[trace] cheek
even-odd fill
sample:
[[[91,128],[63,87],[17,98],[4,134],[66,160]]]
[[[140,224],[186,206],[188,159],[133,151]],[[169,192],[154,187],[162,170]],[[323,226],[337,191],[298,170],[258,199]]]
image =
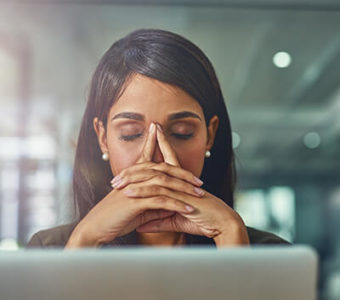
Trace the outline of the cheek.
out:
[[[201,142],[203,143],[195,143],[195,145],[188,145],[180,147],[177,147],[176,152],[179,162],[182,168],[187,170],[194,174],[196,177],[200,177],[200,176],[202,172],[204,163],[205,156],[205,143]]]
[[[135,164],[135,163],[138,159],[140,155],[142,147],[142,143],[136,145],[136,143],[130,143],[128,142],[118,146],[119,145],[115,144],[108,145],[109,149],[110,162],[111,170],[114,176],[117,174],[119,174],[122,170]]]

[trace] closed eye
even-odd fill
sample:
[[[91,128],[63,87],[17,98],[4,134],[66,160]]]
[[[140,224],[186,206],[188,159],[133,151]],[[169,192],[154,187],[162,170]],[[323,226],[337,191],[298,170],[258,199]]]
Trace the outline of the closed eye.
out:
[[[193,134],[184,134],[172,133],[171,135],[178,139],[185,140],[187,140],[191,138],[192,136],[193,138]]]
[[[136,139],[141,137],[144,134],[140,133],[137,133],[139,134],[129,135],[123,135],[118,138],[125,141],[132,141]],[[170,135],[178,139],[183,140],[187,140],[193,137],[193,134],[183,134],[173,133]]]
[[[142,136],[142,133],[137,133],[139,134],[129,135],[123,135],[118,138],[125,141],[132,141]]]

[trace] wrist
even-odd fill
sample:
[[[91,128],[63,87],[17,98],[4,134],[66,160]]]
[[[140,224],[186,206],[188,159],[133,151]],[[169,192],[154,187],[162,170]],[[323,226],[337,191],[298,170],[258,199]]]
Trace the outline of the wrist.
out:
[[[86,231],[78,224],[73,231],[67,242],[66,246],[65,244],[65,249],[89,248],[96,248],[101,246],[101,244],[97,239],[93,238],[90,233]]]
[[[213,238],[217,248],[221,247],[232,246],[243,246],[248,245],[250,244],[248,235],[246,227],[243,222],[242,219],[240,220],[234,220],[230,222],[226,225],[225,229],[220,231],[220,234],[219,234]]]

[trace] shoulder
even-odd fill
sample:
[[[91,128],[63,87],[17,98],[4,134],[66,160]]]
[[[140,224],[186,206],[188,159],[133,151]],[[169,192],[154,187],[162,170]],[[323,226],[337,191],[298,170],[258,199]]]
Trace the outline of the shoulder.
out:
[[[29,248],[35,248],[58,247],[64,247],[66,244],[73,230],[77,224],[76,222],[68,224],[62,225],[52,228],[40,231],[34,234],[31,238],[26,247]]]
[[[285,240],[274,234],[256,229],[251,227],[247,227],[248,237],[249,235],[250,244],[290,244],[289,242]]]

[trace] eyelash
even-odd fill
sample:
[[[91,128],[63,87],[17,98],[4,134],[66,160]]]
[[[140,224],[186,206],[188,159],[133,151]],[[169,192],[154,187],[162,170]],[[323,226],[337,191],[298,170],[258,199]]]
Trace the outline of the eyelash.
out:
[[[131,141],[136,139],[137,138],[141,137],[142,135],[140,132],[139,134],[131,135],[121,136],[119,139],[126,141]]]
[[[140,134],[131,135],[121,136],[119,139],[126,141],[132,141],[142,136],[142,133],[138,133]],[[194,136],[192,135],[194,134],[180,134],[172,133],[171,135],[178,139],[183,140],[187,140]]]
[[[172,133],[171,135],[178,139],[185,140],[187,140],[191,138],[192,136],[193,138],[193,134],[180,134]]]

